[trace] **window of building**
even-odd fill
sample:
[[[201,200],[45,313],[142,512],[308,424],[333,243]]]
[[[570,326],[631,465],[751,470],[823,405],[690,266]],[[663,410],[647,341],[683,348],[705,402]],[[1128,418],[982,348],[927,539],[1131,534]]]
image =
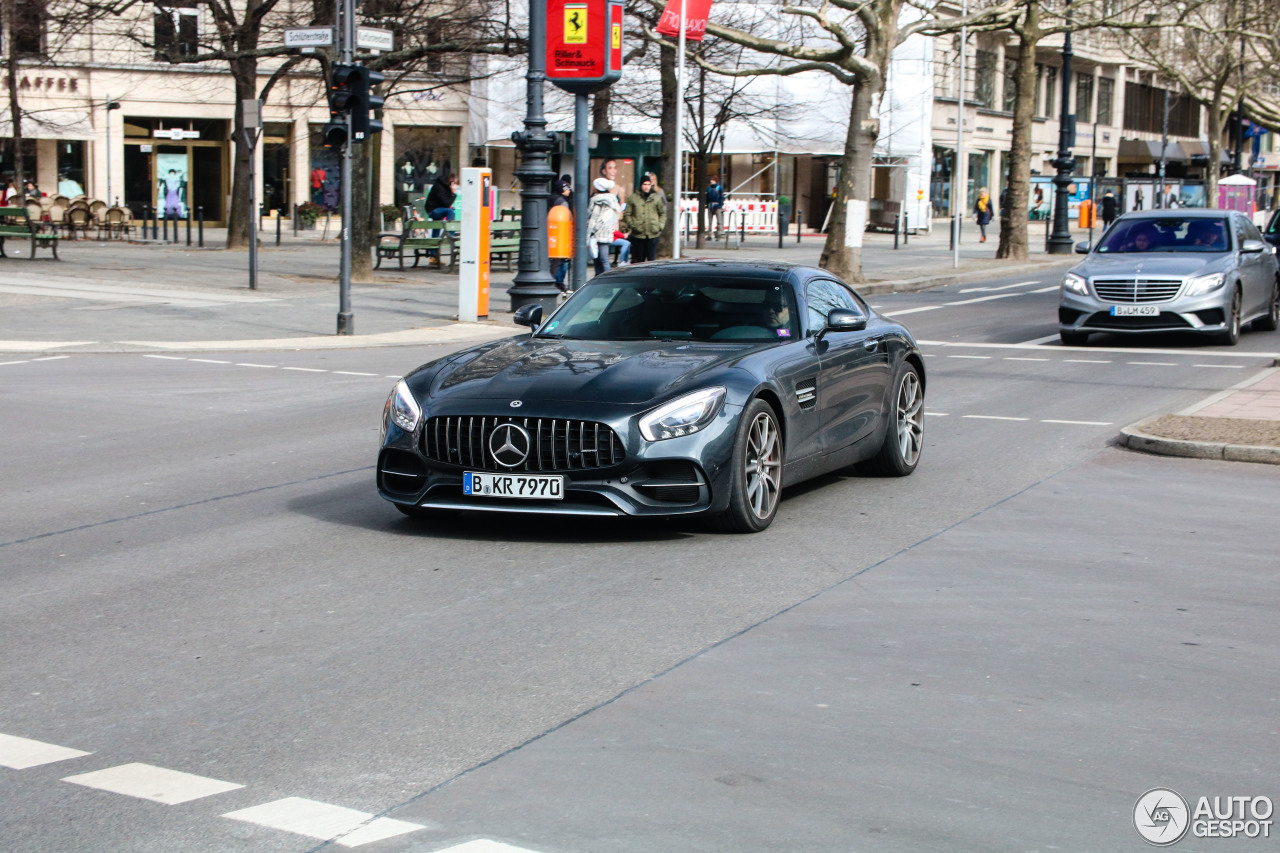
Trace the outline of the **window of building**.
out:
[[[15,0],[16,4],[12,11],[14,22],[11,35],[12,49],[18,58],[44,58],[47,48],[47,8],[45,0]]]
[[[88,186],[86,166],[86,141],[57,140],[57,169],[60,194],[71,196],[84,193],[84,189]],[[69,186],[73,183],[79,190],[79,194],[72,191],[64,191],[64,181]]]
[[[1035,84],[1034,115],[1042,117],[1045,115],[1044,110],[1044,96],[1043,89],[1044,85],[1045,67],[1041,64],[1037,63],[1035,69]]]
[[[1057,112],[1056,105],[1056,101],[1058,85],[1058,68],[1050,66],[1046,67],[1045,82],[1045,110],[1043,115],[1046,117],[1056,117]]]
[[[1123,124],[1125,130],[1142,131],[1160,133],[1163,129],[1166,90],[1142,83],[1126,82]],[[1180,136],[1198,136],[1200,124],[1200,106],[1184,95],[1170,92],[1168,99],[1168,130],[1170,134]]]
[[[445,175],[456,174],[460,164],[459,155],[460,127],[419,127],[398,125],[395,130],[395,204],[402,206],[426,195],[437,178]]]
[[[1076,111],[1077,121],[1082,124],[1087,124],[1093,122],[1093,102],[1094,80],[1092,73],[1077,73],[1076,78]]]
[[[974,99],[979,106],[990,109],[995,107],[996,76],[997,70],[996,55],[993,51],[977,50],[975,54],[974,73]]]
[[[1100,77],[1098,81],[1097,108],[1097,120],[1099,124],[1109,125],[1113,124],[1114,80],[1110,78]]]
[[[1002,110],[1012,112],[1016,109],[1017,93],[1018,58],[1005,58],[1004,67],[1002,101]]]
[[[196,6],[196,0],[164,0],[164,3],[157,3],[154,10],[154,34],[155,60],[160,61],[178,62],[183,59],[195,56],[199,49],[199,12]]]

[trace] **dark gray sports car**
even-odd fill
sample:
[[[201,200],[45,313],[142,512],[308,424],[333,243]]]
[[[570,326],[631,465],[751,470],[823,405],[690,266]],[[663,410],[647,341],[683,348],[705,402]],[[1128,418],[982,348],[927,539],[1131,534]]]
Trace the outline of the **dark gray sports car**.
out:
[[[376,481],[381,495],[407,515],[420,516],[439,509],[582,515],[704,516],[719,528],[747,532],[763,530],[775,516],[782,487],[855,464],[868,473],[902,477],[915,470],[922,447],[925,371],[916,343],[904,326],[877,315],[850,287],[821,269],[784,264],[696,260],[625,266],[594,278],[543,322],[541,306],[525,306],[515,319],[533,328],[530,334],[476,346],[421,366],[397,383],[385,406]]]

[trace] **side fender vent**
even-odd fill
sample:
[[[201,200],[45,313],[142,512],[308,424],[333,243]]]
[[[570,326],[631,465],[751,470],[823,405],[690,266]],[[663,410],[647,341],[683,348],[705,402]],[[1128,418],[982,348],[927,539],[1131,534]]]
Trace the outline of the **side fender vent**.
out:
[[[816,379],[808,379],[799,381],[796,385],[796,396],[799,407],[803,410],[813,410],[816,406]]]

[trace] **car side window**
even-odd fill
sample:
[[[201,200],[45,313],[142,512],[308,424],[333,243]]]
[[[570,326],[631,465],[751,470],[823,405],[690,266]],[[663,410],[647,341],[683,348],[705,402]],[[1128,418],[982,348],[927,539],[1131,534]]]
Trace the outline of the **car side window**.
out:
[[[1239,249],[1242,245],[1244,240],[1247,239],[1247,233],[1245,227],[1245,221],[1242,217],[1232,216],[1231,221],[1235,236],[1236,248]]]
[[[857,303],[852,293],[833,281],[820,279],[815,279],[807,285],[808,325],[810,331],[815,332],[825,328],[828,314],[832,309],[845,308],[866,312]]]
[[[1263,239],[1261,234],[1257,228],[1253,223],[1246,219],[1247,220],[1243,220],[1244,224],[1245,234],[1247,239],[1257,240],[1261,241]]]

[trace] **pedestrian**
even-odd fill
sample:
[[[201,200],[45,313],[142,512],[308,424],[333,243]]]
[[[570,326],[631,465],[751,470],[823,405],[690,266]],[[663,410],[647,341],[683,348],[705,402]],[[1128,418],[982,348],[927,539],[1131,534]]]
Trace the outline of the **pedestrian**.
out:
[[[980,230],[980,242],[986,242],[986,227],[990,222],[992,218],[991,201],[988,189],[984,187],[980,189],[978,197],[974,205],[973,211],[975,218]]]
[[[565,206],[572,216],[573,210],[571,184],[568,180],[569,176],[565,175],[558,181],[550,203],[550,207]],[[555,277],[557,286],[561,291],[565,291],[565,282],[571,261],[569,258],[551,258],[553,268],[552,272]]]
[[[646,172],[642,181],[646,178],[652,182],[654,192],[656,192],[665,206],[667,202],[667,197],[665,192],[662,188],[656,176],[653,172]]]
[[[42,198],[42,194],[33,180],[26,180],[24,188],[24,196],[28,201],[33,200],[38,201]]]
[[[707,227],[711,231],[713,239],[716,233],[723,231],[723,209],[725,201],[725,193],[719,181],[719,174],[711,176],[709,185],[706,191],[707,213]]]
[[[1112,190],[1107,188],[1101,202],[1101,217],[1105,228],[1110,226],[1117,216],[1117,200]]]
[[[428,194],[425,205],[429,218],[439,220],[453,220],[453,206],[457,193],[456,189],[457,184],[448,173],[442,173],[436,180]]]
[[[595,269],[597,276],[610,268],[609,252],[614,240],[614,233],[618,228],[620,223],[621,205],[613,191],[615,184],[612,180],[602,177],[596,179],[593,184],[595,193],[590,200],[588,222],[588,249],[595,261]]]
[[[666,205],[650,174],[646,174],[641,183],[639,193],[630,196],[622,221],[621,230],[626,232],[631,242],[633,261],[638,263],[657,260],[657,243],[666,226]]]
[[[0,207],[8,206],[12,198],[16,205],[19,194],[15,184],[14,176],[10,175],[3,180],[3,190],[0,190]]]
[[[1144,197],[1142,189],[1140,187],[1135,189],[1134,211],[1143,211]]]
[[[571,211],[574,211],[574,198],[572,188],[572,177],[569,173],[560,176],[556,186],[555,195],[558,198],[564,198]],[[554,203],[557,198],[553,198]]]

